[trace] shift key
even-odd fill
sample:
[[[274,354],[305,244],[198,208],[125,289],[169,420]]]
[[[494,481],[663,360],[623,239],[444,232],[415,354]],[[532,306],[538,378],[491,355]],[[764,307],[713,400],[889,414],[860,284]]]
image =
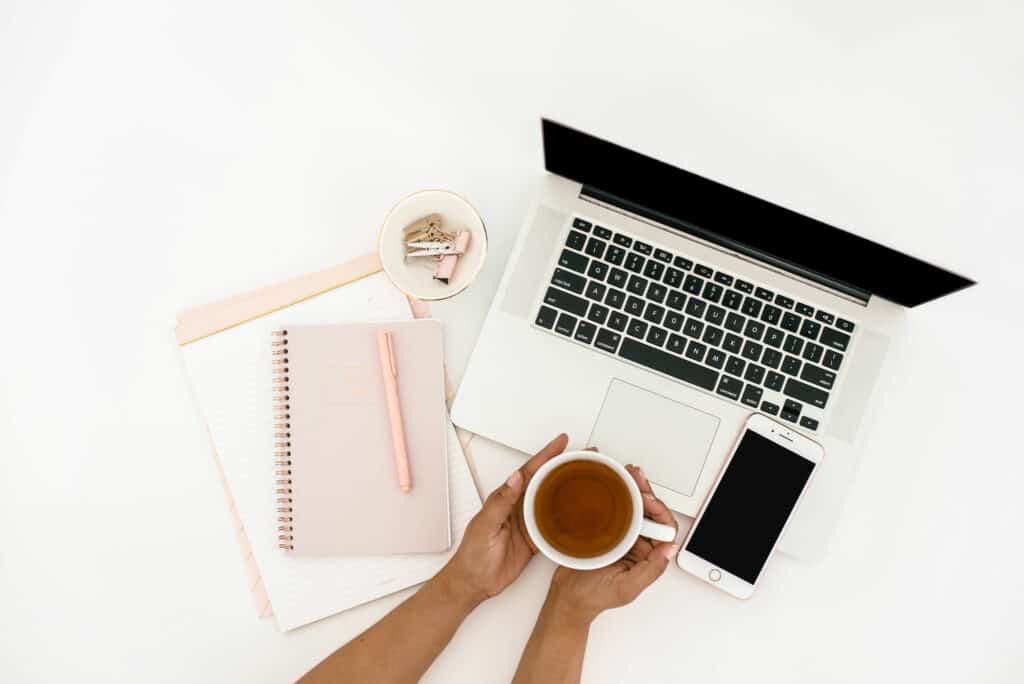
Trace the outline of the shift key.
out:
[[[819,408],[824,408],[827,402],[828,397],[828,393],[817,388],[791,378],[789,378],[782,392],[786,395],[805,402]]]

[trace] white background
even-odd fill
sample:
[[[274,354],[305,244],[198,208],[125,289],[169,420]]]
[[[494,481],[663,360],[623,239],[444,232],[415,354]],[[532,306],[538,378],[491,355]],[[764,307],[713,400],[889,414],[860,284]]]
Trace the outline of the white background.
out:
[[[752,601],[738,602],[673,569],[635,604],[601,617],[593,628],[584,671],[585,681],[1004,682],[1024,680],[1023,450],[1018,432],[1021,396],[1024,59],[1020,36],[1024,11],[1014,2],[755,2],[470,3],[200,2],[60,2],[7,0],[0,4],[0,203],[2,311],[0,417],[0,681],[289,681],[388,611],[405,593],[285,635],[255,617],[214,465],[171,333],[176,310],[370,252],[380,220],[396,199],[421,187],[453,188],[475,203],[491,229],[492,255],[479,283],[436,311],[445,322],[451,371],[460,376],[510,246],[542,174],[538,117],[548,115],[973,276],[981,285],[913,312],[908,332],[896,345],[878,414],[846,512],[826,560],[810,565],[779,557]],[[553,569],[538,558],[514,587],[473,614],[425,678],[432,682],[501,682],[510,678]],[[481,442],[475,446],[487,488],[499,482],[516,458]]]

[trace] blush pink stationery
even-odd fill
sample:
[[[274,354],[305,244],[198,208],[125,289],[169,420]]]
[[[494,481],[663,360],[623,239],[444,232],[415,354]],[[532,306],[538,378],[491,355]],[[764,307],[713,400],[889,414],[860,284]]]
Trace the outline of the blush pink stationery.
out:
[[[398,369],[394,347],[394,338],[390,330],[385,327],[377,330],[377,342],[390,425],[398,486],[404,492],[411,491],[412,484],[407,449],[405,438],[404,421],[402,416],[398,378]]]

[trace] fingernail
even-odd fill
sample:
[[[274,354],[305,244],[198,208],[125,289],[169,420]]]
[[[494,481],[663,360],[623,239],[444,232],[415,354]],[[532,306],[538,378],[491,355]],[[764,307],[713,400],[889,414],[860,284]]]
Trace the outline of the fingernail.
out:
[[[636,465],[634,465],[634,467],[637,471],[638,474],[646,479],[646,476],[643,470],[640,466]]]
[[[675,556],[679,549],[679,545],[674,543],[667,545],[663,547],[663,554],[665,558],[671,560],[673,556]]]
[[[506,485],[513,487],[517,486],[521,480],[522,476],[521,472],[517,469],[518,470],[513,471],[506,481]]]
[[[644,498],[649,501],[653,501],[657,499],[656,498],[653,493],[648,492],[644,492],[643,495]]]

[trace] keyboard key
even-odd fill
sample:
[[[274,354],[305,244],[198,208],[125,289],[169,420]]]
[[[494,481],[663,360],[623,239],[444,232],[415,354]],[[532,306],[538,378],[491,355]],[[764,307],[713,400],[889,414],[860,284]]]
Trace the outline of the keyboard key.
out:
[[[586,243],[586,235],[581,232],[571,230],[568,235],[566,242],[566,245],[575,250],[582,251]]]
[[[623,288],[628,280],[628,276],[627,272],[617,268],[611,268],[608,279],[608,283],[613,286]]]
[[[779,348],[783,342],[785,334],[780,329],[772,327],[769,327],[766,331],[764,340],[765,344],[772,347]]]
[[[686,301],[686,296],[678,291],[674,290],[669,293],[666,303],[668,307],[677,310],[682,310]]]
[[[761,405],[760,410],[764,413],[768,415],[774,416],[778,414],[779,410],[779,406],[773,403],[765,401]]]
[[[575,328],[577,321],[576,317],[564,312],[559,315],[554,330],[559,333],[567,336],[571,336]]]
[[[684,351],[686,344],[686,339],[680,335],[670,334],[667,347],[671,351],[681,355]]]
[[[836,324],[838,328],[846,332],[852,332],[854,329],[854,323],[842,318],[838,318]]]
[[[697,362],[702,362],[706,351],[706,346],[694,340],[695,341],[690,341],[686,349],[685,356],[690,359]]]
[[[595,323],[602,325],[605,323],[609,313],[609,308],[594,303],[590,308],[587,315],[587,319]]]
[[[749,338],[760,341],[763,335],[765,327],[763,323],[750,319],[752,320],[748,320],[744,331],[744,335]]]
[[[707,355],[705,362],[706,363],[716,369],[721,369],[725,362],[726,358],[725,352],[715,349],[711,349]]]
[[[627,327],[629,318],[625,314],[616,311],[611,313],[608,323],[609,326],[613,329],[620,332],[624,331]]]
[[[707,306],[705,302],[699,299],[691,298],[686,307],[686,313],[691,316],[696,317],[702,317]]]
[[[802,324],[800,332],[801,335],[812,340],[817,338],[817,336],[821,328],[821,324],[809,319],[805,319]]]
[[[627,334],[632,337],[635,337],[642,340],[645,336],[648,328],[648,324],[639,319],[635,318],[630,320],[630,322],[627,328]]]
[[[709,301],[717,303],[720,299],[723,292],[722,286],[709,282],[704,286],[703,297]]]
[[[599,226],[593,226],[593,234],[596,236],[606,240],[612,238],[613,232],[605,227]]]
[[[700,321],[694,318],[688,318],[684,325],[683,332],[684,335],[695,338],[699,338],[703,330],[704,324]]]
[[[727,373],[734,375],[741,378],[747,362],[736,356],[729,356],[725,369]]]
[[[735,354],[739,353],[743,342],[742,338],[732,333],[727,333],[722,346],[727,351]]]
[[[639,273],[642,271],[645,261],[643,257],[635,253],[630,252],[626,258],[625,263],[625,268],[635,273]]]
[[[760,362],[773,369],[778,368],[783,357],[782,353],[774,349],[765,349]]]
[[[620,290],[609,288],[605,298],[605,303],[608,305],[617,309],[621,309],[625,301],[626,294]]]
[[[549,287],[545,295],[544,302],[549,305],[554,307],[574,314],[578,316],[583,316],[586,312],[589,303],[583,298],[558,289]]]
[[[605,254],[604,260],[614,265],[621,265],[626,255],[626,251],[622,248],[614,245],[609,247]]]
[[[833,370],[839,370],[842,362],[843,355],[830,350],[826,352],[824,359],[824,365]]]
[[[826,328],[822,333],[820,341],[825,345],[841,351],[846,351],[850,339],[849,335],[831,328]]]
[[[664,325],[671,330],[678,332],[682,329],[684,318],[682,314],[670,311],[664,319]]]
[[[763,389],[747,384],[743,392],[742,399],[742,403],[756,409],[759,407],[761,398],[763,393]]]
[[[686,277],[683,287],[685,291],[691,294],[700,295],[703,287],[704,280],[692,275]]]
[[[652,282],[648,287],[646,295],[648,298],[658,303],[662,303],[664,300],[667,293],[667,288],[660,284]]]
[[[649,244],[636,240],[633,245],[633,249],[638,252],[645,255],[650,255],[652,252],[652,248]]]
[[[722,325],[725,318],[726,312],[723,308],[713,305],[709,305],[705,318],[708,322],[717,325]]]
[[[581,321],[578,326],[575,334],[574,339],[589,344],[592,342],[596,333],[597,329],[595,325],[586,321]]]
[[[789,378],[783,390],[786,395],[810,404],[818,408],[825,408],[828,397],[828,393],[822,390],[799,381],[793,378]]]
[[[646,292],[648,281],[640,276],[634,275],[629,278],[627,286],[627,290],[633,294],[642,295]]]
[[[803,347],[803,340],[794,335],[787,335],[783,349],[790,354],[798,355],[801,351]]]
[[[769,389],[776,391],[781,391],[784,385],[785,380],[785,376],[774,371],[768,371],[764,384]]]
[[[742,292],[748,294],[752,293],[754,290],[754,286],[750,283],[746,281],[737,279],[735,283],[735,287]]]
[[[552,283],[566,289],[581,295],[587,282],[585,278],[575,273],[560,268],[556,268],[552,277]]]
[[[711,325],[707,325],[702,338],[704,342],[708,343],[709,345],[716,346],[720,343],[725,332],[720,328]]]
[[[744,302],[742,309],[742,312],[748,316],[755,317],[760,313],[763,304],[758,300],[751,297],[747,297]]]
[[[588,233],[591,229],[591,223],[580,218],[574,218],[573,227]]]
[[[697,274],[705,278],[711,278],[714,272],[711,268],[701,264],[697,264],[694,269]]]
[[[541,306],[536,319],[536,324],[541,327],[548,329],[552,328],[557,318],[557,311],[549,307]]]
[[[675,288],[680,286],[683,281],[684,275],[682,271],[670,267],[666,271],[663,281],[667,286]]]
[[[743,357],[749,360],[758,360],[764,347],[756,342],[749,340],[744,343],[742,354]]]
[[[607,264],[596,260],[592,261],[588,270],[588,276],[599,281],[604,281],[609,269]]]
[[[795,376],[799,373],[802,363],[798,358],[786,355],[783,361],[782,368],[784,373]]]
[[[819,424],[818,421],[804,415],[800,420],[800,425],[805,428],[811,430],[817,430]]]
[[[836,377],[835,373],[810,364],[805,364],[800,376],[801,379],[813,385],[827,389],[832,389]]]
[[[650,343],[659,347],[663,345],[666,339],[668,334],[665,329],[655,326],[651,326],[646,339]]]
[[[616,234],[613,239],[613,242],[617,245],[627,248],[631,247],[633,242],[632,238],[622,234]]]
[[[619,333],[603,328],[599,330],[596,339],[595,346],[603,350],[611,353],[615,353],[622,337]]]
[[[606,291],[606,286],[596,281],[592,281],[587,285],[586,297],[596,301],[602,301]]]
[[[729,313],[726,318],[725,322],[725,326],[727,329],[737,333],[742,332],[745,319],[737,313]]]
[[[559,260],[559,265],[580,273],[585,273],[587,266],[589,260],[581,254],[567,250],[563,250]]]
[[[586,254],[596,258],[601,258],[607,245],[607,243],[592,236],[588,241],[585,250]]]
[[[644,300],[634,296],[629,296],[626,302],[626,311],[631,314],[636,316],[640,316],[645,306]]]
[[[743,297],[739,292],[730,289],[726,291],[722,300],[722,304],[726,307],[733,310],[738,310],[741,305]]]
[[[731,286],[733,282],[733,277],[723,273],[719,272],[715,273],[714,281],[725,286]]]
[[[830,325],[834,323],[835,317],[834,315],[821,310],[818,310],[815,316],[816,320],[825,324]]]
[[[794,305],[794,300],[781,294],[777,294],[775,298],[775,304],[784,309],[792,309]]]
[[[796,311],[800,314],[807,317],[813,316],[814,312],[814,308],[808,305],[801,303],[796,304]]]
[[[667,263],[671,263],[673,258],[671,254],[664,250],[658,249],[654,251],[654,259]]]
[[[781,327],[791,332],[797,332],[799,329],[801,317],[791,313],[785,313],[782,318]]]
[[[644,320],[657,324],[661,323],[665,313],[665,308],[653,303],[648,303],[644,315]]]
[[[777,307],[770,305],[766,305],[763,310],[761,316],[761,320],[769,324],[773,325],[777,324],[783,311]]]
[[[807,360],[816,363],[820,361],[824,349],[819,345],[809,342],[805,346],[802,356]]]
[[[784,404],[781,414],[781,417],[786,420],[795,423],[802,409],[802,405],[797,402],[787,399]]]
[[[644,270],[644,275],[655,280],[660,280],[664,272],[665,268],[664,264],[658,261],[652,260],[648,260]]]
[[[748,365],[744,375],[744,379],[755,384],[760,384],[765,375],[766,369],[763,367],[753,363],[748,364]]]
[[[687,271],[692,270],[693,262],[683,257],[678,256],[673,259],[673,265],[682,270]]]
[[[722,375],[717,388],[717,393],[721,395],[734,400],[738,400],[743,386],[742,381],[730,377],[726,375]]]
[[[623,342],[619,353],[621,357],[688,383],[692,384],[707,390],[713,390],[718,380],[719,373],[713,370],[670,353],[627,338]]]
[[[764,288],[758,287],[755,291],[755,296],[760,299],[768,301],[773,301],[774,297],[774,293]]]

